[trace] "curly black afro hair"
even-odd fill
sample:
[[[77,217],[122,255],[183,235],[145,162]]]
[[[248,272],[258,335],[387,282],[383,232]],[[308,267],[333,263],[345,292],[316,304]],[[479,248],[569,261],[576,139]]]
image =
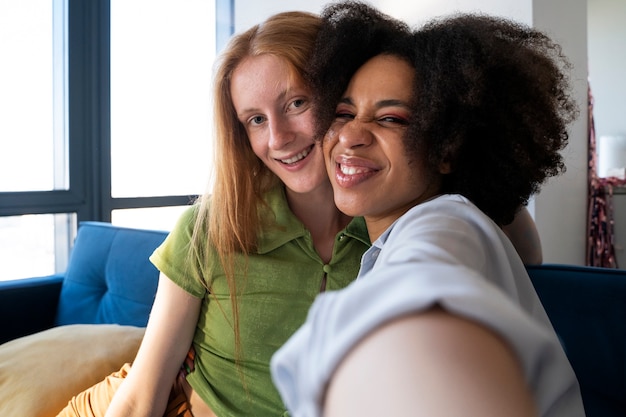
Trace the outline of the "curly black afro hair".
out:
[[[559,46],[543,33],[510,20],[475,14],[453,16],[429,23],[415,33],[415,48],[417,55],[414,64],[418,78],[416,89],[414,117],[407,133],[408,149],[426,153],[433,170],[445,161],[450,163],[453,172],[445,176],[442,192],[463,194],[496,222],[502,225],[511,223],[517,209],[524,205],[546,179],[566,171],[560,151],[566,146],[568,139],[567,125],[577,117],[577,108],[569,93],[567,73],[570,67]]]
[[[403,57],[410,63],[415,59],[411,28],[403,22],[384,14],[364,3],[353,1],[328,4],[321,13],[322,22],[312,55],[311,63],[305,76],[312,88],[317,119],[317,136],[322,137],[334,119],[336,106],[355,72],[370,59],[377,55],[385,53]]]
[[[390,54],[408,61],[416,69],[413,98],[413,115],[404,141],[407,153],[426,162],[434,173],[445,163],[451,167],[451,173],[444,175],[441,193],[457,193],[466,196],[497,223],[503,225],[510,223],[518,209],[525,204],[547,178],[563,172],[565,168],[560,152],[568,142],[567,126],[577,115],[577,108],[569,93],[567,73],[569,65],[559,46],[543,33],[510,20],[475,14],[459,14],[433,21],[414,32],[404,23],[382,13],[365,3],[354,1],[345,1],[327,6],[322,13],[322,24],[307,77],[313,88],[318,122],[318,134],[323,135],[333,120],[336,106],[356,70],[375,55]]]

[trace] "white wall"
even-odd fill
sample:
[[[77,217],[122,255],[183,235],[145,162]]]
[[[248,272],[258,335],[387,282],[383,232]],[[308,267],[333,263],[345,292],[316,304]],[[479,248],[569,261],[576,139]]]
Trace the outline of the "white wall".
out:
[[[595,102],[594,114],[596,132],[598,136],[605,135],[626,135],[626,83],[624,79],[626,72],[626,0],[588,0],[588,9],[589,75],[590,83]]]
[[[405,0],[370,0],[369,2],[384,12],[393,16],[404,20],[411,25],[418,25],[431,18],[456,11],[473,12],[481,11],[496,15],[512,18],[528,24],[532,22],[532,4],[527,0],[425,0],[415,1],[410,4]],[[272,14],[280,11],[293,10],[302,10],[319,13],[324,5],[333,2],[326,0],[267,0],[263,2],[259,2],[252,0],[235,0],[235,31],[241,31],[261,21]]]
[[[626,0],[588,0],[588,27],[589,73],[590,86],[594,97],[594,116],[598,150],[600,154],[598,160],[601,175],[606,173],[606,169],[611,168],[611,161],[613,167],[623,167],[626,160],[626,150],[623,145],[626,140],[626,83],[623,78],[626,72]],[[621,269],[626,268],[626,194],[614,195],[614,243],[617,262]],[[621,150],[605,141],[612,137],[621,137]]]
[[[540,0],[534,0],[533,25],[549,34],[562,45],[563,51],[573,65],[571,80],[575,96],[580,107],[580,117],[570,128],[569,146],[563,152],[567,169],[564,175],[549,180],[535,200],[535,219],[540,232],[544,251],[544,261],[582,265],[585,261],[587,201],[587,151],[588,147],[587,118],[587,10],[586,0],[552,0],[548,2]]]
[[[563,46],[564,51],[574,66],[572,77],[575,96],[580,106],[581,116],[571,129],[569,146],[564,151],[567,167],[567,173],[549,181],[529,207],[534,216],[540,231],[544,253],[544,262],[584,265],[586,232],[587,182],[587,124],[586,120],[587,98],[587,7],[586,0],[479,0],[422,0],[409,3],[404,0],[372,0],[370,3],[386,13],[404,20],[411,25],[418,25],[430,18],[457,11],[470,12],[482,12],[514,19],[546,31]],[[261,2],[250,0],[235,0],[235,30],[240,31],[281,10],[304,10],[318,13],[328,1],[320,0],[268,0]]]

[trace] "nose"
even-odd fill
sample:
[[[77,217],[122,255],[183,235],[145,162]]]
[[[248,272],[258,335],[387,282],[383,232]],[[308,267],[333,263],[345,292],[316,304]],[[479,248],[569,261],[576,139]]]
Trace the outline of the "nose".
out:
[[[373,138],[372,133],[368,127],[368,123],[357,119],[354,119],[340,127],[337,136],[340,143],[347,148],[353,148],[366,146],[372,143]]]
[[[289,121],[284,118],[278,117],[273,119],[269,123],[269,147],[272,149],[282,149],[286,145],[290,143],[296,138],[295,131],[292,127]]]

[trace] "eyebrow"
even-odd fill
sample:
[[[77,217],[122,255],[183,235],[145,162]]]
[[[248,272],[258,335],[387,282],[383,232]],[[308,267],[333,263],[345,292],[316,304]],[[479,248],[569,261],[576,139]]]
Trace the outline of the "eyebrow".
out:
[[[411,109],[410,105],[404,101],[396,99],[386,99],[375,102],[376,108],[393,107],[403,107],[409,109]],[[350,97],[344,97],[338,102],[343,104],[354,105],[354,103]]]
[[[237,113],[237,118],[242,118],[246,116],[251,113],[255,113],[259,111],[259,109],[255,107],[252,107],[248,108],[242,109],[242,111]],[[293,90],[292,88],[288,88],[290,89],[285,89],[278,94],[275,98],[275,100],[280,100],[287,96],[289,92]]]

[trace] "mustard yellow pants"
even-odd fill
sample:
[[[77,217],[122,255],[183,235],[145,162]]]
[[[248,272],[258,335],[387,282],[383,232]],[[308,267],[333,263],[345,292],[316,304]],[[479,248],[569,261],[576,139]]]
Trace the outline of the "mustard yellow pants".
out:
[[[68,404],[56,417],[104,417],[106,411],[112,400],[113,396],[122,382],[126,377],[130,368],[130,364],[125,364],[119,371],[115,372],[107,377],[99,383],[73,397]],[[185,376],[180,374],[173,386],[164,415],[164,417],[193,417],[191,412],[181,384],[180,378]]]

